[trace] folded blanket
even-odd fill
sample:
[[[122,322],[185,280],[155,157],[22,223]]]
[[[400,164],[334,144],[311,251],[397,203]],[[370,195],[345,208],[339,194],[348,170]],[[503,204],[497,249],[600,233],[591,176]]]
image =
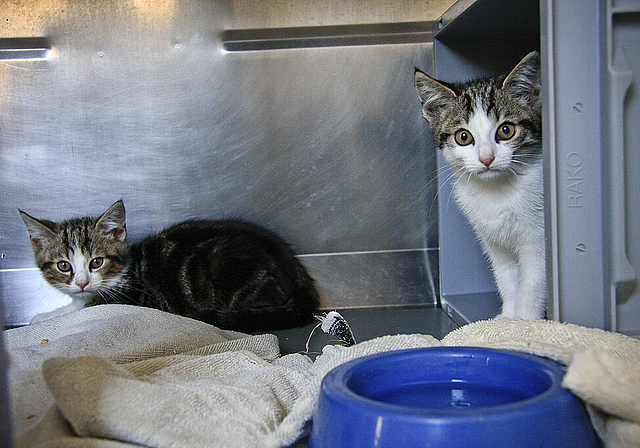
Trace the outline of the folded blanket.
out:
[[[324,375],[335,366],[364,355],[398,349],[447,345],[470,345],[519,350],[550,357],[570,366],[563,383],[586,402],[595,427],[607,447],[640,446],[640,381],[637,374],[640,363],[640,341],[617,334],[547,321],[492,320],[470,324],[449,334],[441,341],[427,335],[405,335],[387,336],[360,343],[351,347],[327,346],[314,362],[302,354],[279,356],[277,339],[272,335],[252,336],[220,330],[203,323],[153,310],[122,305],[107,305],[88,308],[35,325],[6,331],[5,338],[10,357],[10,385],[14,426],[21,433],[17,441],[17,447],[120,447],[140,445],[162,447],[288,447],[307,433]]]

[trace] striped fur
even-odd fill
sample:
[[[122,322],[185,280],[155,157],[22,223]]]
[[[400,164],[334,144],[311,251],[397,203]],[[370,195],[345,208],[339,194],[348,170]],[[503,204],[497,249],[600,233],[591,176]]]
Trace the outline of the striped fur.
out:
[[[298,326],[311,322],[319,301],[314,282],[286,242],[276,235],[260,226],[237,220],[207,221],[185,221],[131,246],[127,245],[124,204],[118,200],[99,218],[76,218],[60,223],[37,219],[20,212],[29,234],[37,265],[48,282],[71,297],[76,304],[71,309],[103,303],[119,303],[146,306],[199,319],[221,327],[241,331],[259,331]],[[47,318],[61,313],[54,312]]]

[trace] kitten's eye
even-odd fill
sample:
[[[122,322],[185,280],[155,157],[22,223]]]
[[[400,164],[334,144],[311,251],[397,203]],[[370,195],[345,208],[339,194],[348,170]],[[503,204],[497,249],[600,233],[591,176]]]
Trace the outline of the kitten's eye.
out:
[[[465,129],[461,129],[456,132],[454,137],[457,144],[461,146],[466,146],[474,142],[472,134],[467,130]]]
[[[506,122],[501,124],[498,129],[496,135],[497,140],[508,140],[512,138],[515,134],[515,129],[516,131],[515,125],[511,123]]]
[[[70,272],[72,268],[70,263],[66,261],[59,261],[56,265],[57,268],[60,272],[65,273]]]
[[[100,268],[103,264],[104,262],[104,258],[102,257],[95,257],[97,258],[93,258],[90,262],[90,269],[92,269],[92,270]]]

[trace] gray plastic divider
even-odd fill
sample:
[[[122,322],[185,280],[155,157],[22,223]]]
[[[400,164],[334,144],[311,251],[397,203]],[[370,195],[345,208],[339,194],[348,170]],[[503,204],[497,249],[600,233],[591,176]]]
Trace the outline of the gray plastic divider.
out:
[[[595,2],[578,2],[543,0],[541,4],[542,18],[542,56],[544,63],[543,79],[545,92],[545,132],[547,207],[548,263],[550,300],[549,315],[554,319],[640,336],[640,293],[637,282],[640,265],[640,183],[637,174],[640,169],[637,152],[640,136],[638,122],[640,114],[640,2],[605,0]]]

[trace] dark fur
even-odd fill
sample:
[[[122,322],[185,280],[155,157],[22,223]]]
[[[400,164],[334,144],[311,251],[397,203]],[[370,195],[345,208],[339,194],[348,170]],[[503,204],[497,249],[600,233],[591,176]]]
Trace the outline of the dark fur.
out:
[[[223,328],[241,331],[260,331],[299,326],[311,321],[319,303],[319,298],[313,281],[288,244],[277,235],[257,225],[238,220],[204,221],[185,221],[130,246],[124,241],[124,207],[119,200],[101,218],[77,218],[61,223],[35,220],[52,230],[51,241],[39,240],[30,232],[37,263],[49,283],[72,281],[72,275],[63,276],[52,265],[55,260],[76,246],[89,253],[105,258],[105,275],[122,276],[116,285],[100,291],[90,304],[113,303],[141,305],[199,319]],[[107,213],[113,214],[114,206],[117,213],[121,206],[122,227],[103,219]]]

